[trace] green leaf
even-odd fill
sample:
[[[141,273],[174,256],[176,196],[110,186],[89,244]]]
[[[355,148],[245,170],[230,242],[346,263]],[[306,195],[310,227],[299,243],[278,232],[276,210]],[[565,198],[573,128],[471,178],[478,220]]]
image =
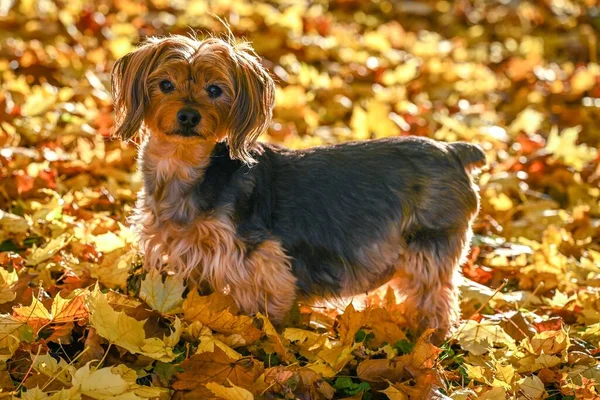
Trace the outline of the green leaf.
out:
[[[411,343],[404,339],[399,341],[398,341],[392,346],[398,350],[399,354],[409,354],[413,349],[415,345],[414,343]]]

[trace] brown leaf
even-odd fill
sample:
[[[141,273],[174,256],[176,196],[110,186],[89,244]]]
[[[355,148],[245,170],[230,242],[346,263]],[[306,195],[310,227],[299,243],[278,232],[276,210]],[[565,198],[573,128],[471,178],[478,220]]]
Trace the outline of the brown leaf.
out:
[[[197,321],[208,327],[214,331],[225,334],[238,334],[245,340],[246,344],[250,344],[261,338],[263,333],[256,327],[252,318],[244,315],[237,316],[234,314],[236,310],[235,305],[230,297],[217,293],[206,296],[201,296],[194,290],[188,296],[183,304],[184,318],[190,322]]]
[[[500,325],[509,336],[516,340],[522,340],[527,337],[531,338],[536,332],[535,328],[532,325],[528,320],[524,318],[522,312],[514,312],[507,320],[503,319],[500,324]]]
[[[422,334],[417,341],[413,350],[410,354],[411,358],[410,364],[413,369],[427,369],[433,367],[438,356],[442,350],[430,343],[431,337],[435,331],[434,329],[429,329]]]
[[[339,323],[338,330],[342,344],[345,346],[350,345],[354,342],[354,337],[356,333],[365,323],[368,317],[369,311],[359,312],[355,310],[355,309],[351,302],[346,308],[343,314],[339,318]]]
[[[214,352],[210,353],[207,352],[195,355],[184,361],[181,365],[183,372],[176,374],[176,380],[172,386],[175,390],[194,390],[202,387],[205,383],[212,382],[223,384],[229,380],[233,384],[250,390],[257,379],[264,371],[263,364],[250,357],[242,358],[236,361],[230,358],[223,351],[216,347]]]
[[[405,370],[405,366],[410,362],[409,356],[401,356],[390,360],[388,359],[374,359],[362,361],[357,368],[357,375],[361,380],[369,382],[386,382],[384,381],[396,382],[400,381],[409,376],[408,372]]]
[[[406,338],[405,334],[394,320],[386,309],[380,308],[377,308],[370,310],[368,319],[365,323],[374,335],[374,338],[368,342],[369,346],[376,348],[381,347],[385,343],[395,343]]]

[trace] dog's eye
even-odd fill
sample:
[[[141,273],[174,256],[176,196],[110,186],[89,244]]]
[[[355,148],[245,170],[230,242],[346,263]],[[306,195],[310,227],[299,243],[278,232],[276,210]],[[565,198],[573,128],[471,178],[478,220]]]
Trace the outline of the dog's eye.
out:
[[[173,83],[168,80],[164,80],[159,83],[159,87],[163,93],[167,93],[171,92],[175,89]]]
[[[222,92],[221,88],[215,85],[211,85],[206,88],[210,98],[215,98],[219,97],[222,93]]]

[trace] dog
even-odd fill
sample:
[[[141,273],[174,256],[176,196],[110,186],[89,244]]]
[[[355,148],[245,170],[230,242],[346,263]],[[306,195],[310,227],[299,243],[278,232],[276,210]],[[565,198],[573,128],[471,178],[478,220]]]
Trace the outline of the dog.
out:
[[[228,291],[244,313],[266,312],[273,321],[281,321],[295,302],[360,294],[378,287],[394,278],[396,288],[404,294],[408,322],[417,331],[434,327],[443,338],[459,319],[458,292],[452,278],[467,255],[472,234],[471,225],[479,210],[479,197],[472,171],[485,165],[485,153],[477,146],[461,142],[448,144],[421,137],[402,137],[346,143],[297,151],[256,141],[271,122],[276,86],[249,44],[213,37],[202,40],[183,36],[149,38],[141,47],[116,61],[111,76],[116,117],[115,134],[125,141],[142,131],[139,159],[143,180],[132,219],[148,269],[173,271],[197,283],[207,283],[214,291]]]

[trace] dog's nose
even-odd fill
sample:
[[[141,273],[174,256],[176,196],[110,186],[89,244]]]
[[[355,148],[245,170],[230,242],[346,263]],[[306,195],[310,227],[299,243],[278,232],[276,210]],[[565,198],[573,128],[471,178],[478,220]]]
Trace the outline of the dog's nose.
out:
[[[177,114],[177,119],[180,125],[187,128],[192,128],[198,125],[201,119],[200,113],[193,109],[181,109]]]

